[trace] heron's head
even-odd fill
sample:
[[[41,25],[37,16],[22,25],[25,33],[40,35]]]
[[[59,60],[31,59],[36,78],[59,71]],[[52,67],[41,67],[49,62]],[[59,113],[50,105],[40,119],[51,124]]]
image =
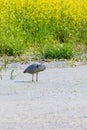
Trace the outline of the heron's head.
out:
[[[37,66],[38,72],[43,71],[46,69],[46,66],[42,64],[38,64]]]

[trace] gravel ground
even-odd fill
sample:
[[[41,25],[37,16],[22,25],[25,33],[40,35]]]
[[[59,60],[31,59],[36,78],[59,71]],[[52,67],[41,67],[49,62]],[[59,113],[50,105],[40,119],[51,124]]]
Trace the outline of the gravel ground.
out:
[[[7,66],[7,70],[2,72],[2,80],[0,80],[0,130],[87,130],[87,65],[83,65],[79,64],[75,67],[70,67],[69,64],[64,62],[61,65],[61,62],[56,62],[55,65],[51,62],[52,63],[46,63],[47,69],[39,74],[39,82],[31,82],[31,75],[27,74],[23,74],[23,70],[27,67],[27,63],[26,65],[14,64],[10,64]],[[10,80],[11,77],[14,80]]]

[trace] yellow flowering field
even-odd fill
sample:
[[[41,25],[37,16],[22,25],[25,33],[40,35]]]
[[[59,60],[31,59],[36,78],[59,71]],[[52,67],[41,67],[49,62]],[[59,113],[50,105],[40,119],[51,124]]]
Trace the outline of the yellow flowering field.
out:
[[[27,50],[29,50],[30,46],[40,46],[43,48],[46,44],[61,43],[72,43],[70,44],[77,43],[75,44],[83,43],[87,44],[87,0],[0,0],[0,54],[15,55],[19,55],[23,53]]]

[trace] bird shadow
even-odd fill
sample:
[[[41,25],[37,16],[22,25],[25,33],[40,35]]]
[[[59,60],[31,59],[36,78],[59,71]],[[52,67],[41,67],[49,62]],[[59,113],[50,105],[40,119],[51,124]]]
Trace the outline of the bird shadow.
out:
[[[15,81],[15,83],[32,83],[32,81]]]

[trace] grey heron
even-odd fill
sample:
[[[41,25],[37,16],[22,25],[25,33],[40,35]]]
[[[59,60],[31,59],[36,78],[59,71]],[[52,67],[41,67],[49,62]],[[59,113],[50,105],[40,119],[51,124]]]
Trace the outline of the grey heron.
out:
[[[46,68],[47,67],[43,64],[39,63],[35,63],[30,65],[24,70],[24,73],[28,73],[32,74],[32,83],[34,80],[34,74],[36,74],[36,81],[38,81],[38,73],[45,70]]]

